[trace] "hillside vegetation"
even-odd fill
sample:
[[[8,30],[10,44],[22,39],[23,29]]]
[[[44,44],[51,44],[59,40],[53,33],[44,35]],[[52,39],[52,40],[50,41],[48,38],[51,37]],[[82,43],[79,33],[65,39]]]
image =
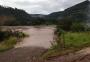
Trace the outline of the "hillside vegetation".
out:
[[[14,8],[8,7],[0,6],[0,25],[7,25],[11,26],[24,25],[50,25],[54,24],[55,25],[59,24],[64,25],[62,24],[66,25],[69,24],[70,26],[70,22],[74,22],[72,23],[79,21],[77,22],[81,22],[85,23],[85,24],[90,22],[89,19],[90,17],[89,16],[90,10],[89,12],[90,8],[89,5],[90,7],[90,1],[85,1],[83,2],[82,2],[71,7],[64,10],[65,11],[54,12],[50,14],[46,15],[40,14],[29,14],[23,10],[21,9]]]

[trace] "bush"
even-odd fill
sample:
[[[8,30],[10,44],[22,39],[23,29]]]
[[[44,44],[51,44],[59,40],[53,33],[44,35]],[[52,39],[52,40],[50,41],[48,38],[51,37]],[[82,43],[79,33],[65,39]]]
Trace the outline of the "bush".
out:
[[[0,41],[3,41],[4,39],[9,37],[10,35],[10,33],[6,32],[2,32],[1,30],[0,35]]]
[[[56,41],[52,43],[52,47],[50,48],[54,49],[52,48],[56,49],[54,48],[63,49],[64,49],[65,45],[64,41],[64,37],[65,31],[59,28],[59,26],[57,26],[57,28],[54,34],[56,35],[56,38],[54,40]]]
[[[0,42],[2,42],[4,40],[9,38],[10,37],[23,38],[27,36],[27,35],[22,32],[16,31],[15,32],[9,31],[0,31]]]
[[[17,42],[17,40],[21,40],[19,39],[26,37],[27,35],[22,32],[16,31],[15,32],[9,31],[0,31],[0,52],[13,48],[14,46]]]
[[[76,32],[85,31],[85,26],[81,23],[74,23],[71,25],[71,29],[69,30]]]

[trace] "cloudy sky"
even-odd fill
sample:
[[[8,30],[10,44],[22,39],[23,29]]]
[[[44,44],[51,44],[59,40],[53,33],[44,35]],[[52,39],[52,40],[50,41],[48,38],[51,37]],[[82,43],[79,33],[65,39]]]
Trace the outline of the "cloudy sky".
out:
[[[61,11],[69,7],[81,2],[85,0],[0,0],[0,5],[9,6],[15,8],[15,7],[20,9],[24,9],[26,12],[34,14],[48,14],[52,12]]]

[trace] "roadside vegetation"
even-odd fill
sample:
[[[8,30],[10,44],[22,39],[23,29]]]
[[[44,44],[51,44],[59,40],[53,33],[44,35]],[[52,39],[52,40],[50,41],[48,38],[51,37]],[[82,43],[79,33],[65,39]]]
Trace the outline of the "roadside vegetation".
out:
[[[55,32],[55,35],[54,42],[50,44],[52,44],[52,47],[49,49],[48,50],[42,57],[46,59],[50,59],[50,58],[59,56],[71,53],[73,53],[82,49],[86,47],[89,47],[90,45],[90,34],[89,27],[87,30],[87,27],[80,23],[74,23],[76,24],[72,24],[70,27],[64,26],[64,28],[61,28],[63,27],[59,25],[55,28],[57,28]],[[65,28],[69,28],[69,30],[63,29]]]
[[[27,36],[27,35],[22,32],[17,31],[13,31],[9,30],[10,31],[6,30],[8,31],[2,31],[1,29],[0,34],[0,52],[6,51],[7,50],[13,48],[16,43],[21,41],[21,39],[22,39]]]

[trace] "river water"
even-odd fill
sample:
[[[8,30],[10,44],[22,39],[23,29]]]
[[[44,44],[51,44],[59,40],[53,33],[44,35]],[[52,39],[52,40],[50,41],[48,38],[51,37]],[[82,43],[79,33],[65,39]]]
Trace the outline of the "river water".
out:
[[[34,47],[38,47],[49,48],[51,46],[51,42],[53,42],[54,33],[55,27],[56,26],[50,26],[38,27],[28,26],[30,27],[25,27],[28,29],[23,29],[23,32],[29,35],[29,37],[24,38],[22,41],[22,42],[16,44],[15,47],[15,48],[24,47],[31,47],[29,46]]]

